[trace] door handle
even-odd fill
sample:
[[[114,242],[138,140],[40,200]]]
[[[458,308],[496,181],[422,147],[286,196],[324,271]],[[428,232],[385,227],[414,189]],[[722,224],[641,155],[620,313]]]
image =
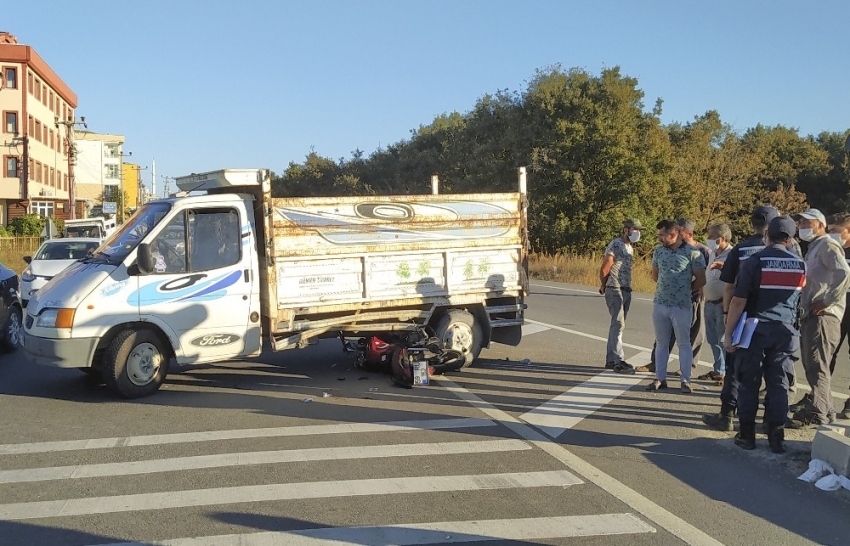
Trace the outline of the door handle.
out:
[[[248,269],[244,269],[243,274],[244,272],[244,279],[246,283],[249,283],[250,281],[250,270]]]

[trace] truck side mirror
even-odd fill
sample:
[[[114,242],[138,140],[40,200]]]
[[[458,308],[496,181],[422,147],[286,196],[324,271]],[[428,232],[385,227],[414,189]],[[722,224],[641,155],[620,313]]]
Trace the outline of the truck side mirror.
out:
[[[26,256],[23,256],[23,261],[28,264],[30,264],[32,260],[32,256],[28,255],[24,255]]]
[[[149,243],[142,243],[138,246],[137,253],[137,257],[136,261],[140,275],[146,275],[151,274],[154,270],[154,263],[152,254]]]

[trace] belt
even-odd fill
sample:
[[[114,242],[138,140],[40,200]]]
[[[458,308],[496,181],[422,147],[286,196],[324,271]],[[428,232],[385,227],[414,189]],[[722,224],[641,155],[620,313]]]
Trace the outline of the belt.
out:
[[[711,300],[707,300],[706,303],[713,304],[719,304],[723,302],[723,298],[719,298],[721,299]]]

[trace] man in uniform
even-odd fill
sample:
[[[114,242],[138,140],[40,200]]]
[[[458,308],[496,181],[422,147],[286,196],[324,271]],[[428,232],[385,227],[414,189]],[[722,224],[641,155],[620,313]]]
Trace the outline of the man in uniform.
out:
[[[726,351],[735,355],[735,375],[738,382],[738,408],[739,432],[735,438],[736,445],[748,450],[755,449],[755,422],[758,405],[759,389],[763,378],[771,401],[765,407],[769,447],[775,453],[785,453],[784,432],[788,408],[788,390],[793,368],[793,356],[800,344],[799,333],[796,328],[797,311],[802,289],[806,282],[806,264],[789,249],[796,230],[796,223],[789,216],[779,216],[770,221],[768,229],[769,246],[749,257],[740,269],[729,306],[725,334]],[[748,346],[739,348],[733,334],[745,310],[748,319],[757,321]]]
[[[620,236],[611,241],[605,251],[599,274],[601,285],[599,292],[604,295],[611,319],[609,330],[606,357],[606,367],[621,373],[634,373],[634,368],[625,361],[622,343],[623,332],[630,307],[633,251],[632,244],[640,240],[642,225],[638,219],[628,219],[624,221]]]
[[[742,264],[751,256],[765,248],[765,236],[769,223],[778,216],[778,211],[774,207],[760,206],[754,209],[750,218],[752,229],[752,235],[736,244],[721,267],[720,280],[725,283],[722,306],[725,322],[728,326],[727,314],[734,290],[735,282]],[[726,355],[725,361],[726,367],[726,372],[720,396],[721,406],[719,413],[703,414],[702,421],[711,428],[722,431],[733,431],[733,416],[737,410],[738,392],[738,384],[735,372],[735,360],[733,355]],[[710,267],[719,267],[715,262]]]

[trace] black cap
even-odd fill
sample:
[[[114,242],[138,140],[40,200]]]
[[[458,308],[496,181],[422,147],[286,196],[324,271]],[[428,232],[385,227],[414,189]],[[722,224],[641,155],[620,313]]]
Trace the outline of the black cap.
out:
[[[769,206],[757,206],[753,211],[751,215],[751,219],[762,219],[768,224],[775,218],[779,216],[778,210],[776,208]]]
[[[787,215],[774,217],[770,222],[768,228],[768,235],[771,237],[781,237],[783,234],[790,238],[796,234],[796,223],[792,218]]]

